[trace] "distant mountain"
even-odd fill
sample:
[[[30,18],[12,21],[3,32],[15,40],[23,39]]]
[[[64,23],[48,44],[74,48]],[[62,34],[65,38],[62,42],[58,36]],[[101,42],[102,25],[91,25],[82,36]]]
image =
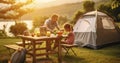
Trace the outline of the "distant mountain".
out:
[[[34,16],[49,16],[53,14],[58,14],[64,16],[72,17],[74,13],[78,10],[83,8],[82,5],[82,3],[80,2],[76,3],[67,4],[56,6],[44,8],[40,9],[42,8],[38,9],[37,9],[34,11],[21,17],[21,19],[28,20],[33,19]]]

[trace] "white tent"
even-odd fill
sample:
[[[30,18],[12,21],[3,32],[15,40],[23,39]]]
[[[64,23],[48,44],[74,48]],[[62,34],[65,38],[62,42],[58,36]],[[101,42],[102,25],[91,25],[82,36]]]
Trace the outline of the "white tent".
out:
[[[118,26],[116,25],[115,24],[112,18],[107,15],[107,14],[101,12],[95,11],[91,11],[93,12],[89,12],[85,14],[81,17],[80,17],[74,27],[75,39],[75,44],[77,44],[79,46],[85,46],[90,47],[96,49],[96,48],[101,46],[107,44],[118,42],[120,42],[120,34],[118,30],[119,30]]]

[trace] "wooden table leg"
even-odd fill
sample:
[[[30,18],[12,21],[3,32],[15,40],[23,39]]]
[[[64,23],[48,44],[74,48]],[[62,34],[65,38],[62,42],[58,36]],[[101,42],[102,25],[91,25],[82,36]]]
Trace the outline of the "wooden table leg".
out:
[[[25,39],[22,39],[23,45],[24,49],[25,47]]]
[[[35,49],[36,47],[35,48],[35,44],[36,46],[35,41],[32,42],[33,46],[33,63],[36,63],[36,51]]]
[[[58,63],[62,63],[62,51],[61,53],[62,50],[61,45],[61,41],[59,40],[60,41],[57,40],[55,41],[59,41],[58,42]]]
[[[51,48],[50,41],[51,40],[47,40],[46,43],[46,53],[50,53],[49,52]],[[49,56],[50,55],[46,54],[46,57],[49,58]]]

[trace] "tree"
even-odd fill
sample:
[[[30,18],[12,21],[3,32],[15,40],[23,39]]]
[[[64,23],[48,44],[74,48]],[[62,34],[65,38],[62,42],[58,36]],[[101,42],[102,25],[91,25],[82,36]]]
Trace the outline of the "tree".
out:
[[[113,14],[115,17],[117,22],[118,20],[120,23],[120,15],[119,17],[120,13],[120,0],[110,0],[112,1],[111,6],[112,11],[113,9]]]
[[[112,8],[111,6],[114,1],[115,0],[110,0],[112,1],[107,3],[109,4],[101,4],[97,7],[98,9],[99,10],[106,13],[115,19],[115,21],[120,21],[120,15],[119,17],[120,13],[120,6],[115,8]]]
[[[30,10],[30,8],[26,8],[25,5],[27,5],[33,2],[31,1],[33,0],[27,0],[24,2],[18,2],[15,0],[1,0],[0,3],[0,9],[1,7],[0,12],[0,19],[17,19],[23,15],[29,12]]]
[[[83,7],[85,11],[86,12],[87,12],[95,10],[94,5],[95,7],[95,2],[93,1],[84,1],[83,3]]]
[[[120,0],[112,0],[111,7],[113,10],[115,8],[120,7]]]

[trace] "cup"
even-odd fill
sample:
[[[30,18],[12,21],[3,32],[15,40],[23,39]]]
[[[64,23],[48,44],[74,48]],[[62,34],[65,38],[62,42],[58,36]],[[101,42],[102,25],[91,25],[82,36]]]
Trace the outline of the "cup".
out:
[[[51,34],[50,30],[49,32],[48,30],[46,35],[47,35],[49,38]]]
[[[62,36],[63,32],[59,31],[57,32],[58,36]]]
[[[33,33],[30,35],[33,37],[36,35]]]

